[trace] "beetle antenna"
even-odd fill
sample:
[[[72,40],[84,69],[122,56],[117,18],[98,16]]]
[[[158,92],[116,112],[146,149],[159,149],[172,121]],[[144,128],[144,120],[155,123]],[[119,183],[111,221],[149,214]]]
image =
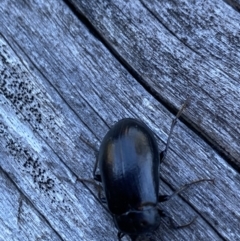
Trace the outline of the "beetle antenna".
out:
[[[164,160],[166,156],[170,142],[172,136],[173,130],[178,120],[182,113],[189,103],[190,101],[190,96],[188,96],[184,103],[181,107],[174,119],[173,119],[170,130],[168,137],[166,146],[165,150],[160,153],[160,162],[162,163]]]

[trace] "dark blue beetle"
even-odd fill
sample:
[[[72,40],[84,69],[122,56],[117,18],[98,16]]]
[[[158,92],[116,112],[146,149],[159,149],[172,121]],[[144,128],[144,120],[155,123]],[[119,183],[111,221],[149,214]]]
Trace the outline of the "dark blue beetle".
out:
[[[164,212],[158,208],[158,202],[164,201],[168,200],[172,196],[159,196],[159,165],[166,155],[174,125],[185,107],[187,102],[186,101],[173,121],[165,150],[159,155],[158,147],[153,133],[144,123],[138,120],[129,118],[123,119],[118,122],[108,131],[101,144],[94,170],[94,179],[102,182],[106,200],[109,210],[113,217],[116,226],[119,231],[118,236],[119,241],[125,234],[129,235],[132,240],[136,239],[138,235],[145,233],[151,232],[157,229],[160,223],[160,218],[166,216]],[[96,174],[97,165],[99,165],[100,175]],[[190,185],[188,184],[174,194],[178,193]],[[193,182],[195,183],[208,179],[203,179]],[[190,225],[188,224],[179,227]]]
[[[160,220],[160,215],[157,205],[158,201],[159,179],[159,155],[157,143],[150,129],[143,123],[134,119],[123,119],[116,123],[105,136],[101,145],[98,158],[102,181],[109,210],[113,215],[114,221],[119,231],[119,238],[124,234],[128,234],[131,238],[142,233],[150,232],[154,230],[159,226]]]

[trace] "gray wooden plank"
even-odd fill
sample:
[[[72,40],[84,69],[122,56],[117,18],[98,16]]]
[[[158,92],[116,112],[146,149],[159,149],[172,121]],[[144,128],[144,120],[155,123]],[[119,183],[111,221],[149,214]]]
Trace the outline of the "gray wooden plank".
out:
[[[62,103],[59,109],[54,107],[55,102],[51,99],[50,92],[43,86],[39,82],[39,77],[34,74],[26,63],[22,62],[8,45],[2,37],[1,42],[1,72],[3,77],[1,80],[1,93],[0,97],[1,109],[0,115],[1,125],[1,133],[0,154],[1,166],[14,181],[19,188],[26,197],[34,206],[38,212],[42,214],[51,225],[54,231],[64,240],[78,240],[82,238],[85,240],[98,240],[98,235],[101,235],[103,231],[113,235],[114,230],[108,230],[109,226],[113,226],[110,220],[101,224],[101,217],[105,211],[99,203],[90,192],[79,183],[75,174],[68,167],[68,160],[75,151],[75,166],[78,166],[83,154],[87,161],[93,159],[93,155],[89,159],[88,151],[84,151],[84,143],[81,143],[81,151],[78,151],[76,146],[79,139],[79,133],[86,133],[85,138],[89,132],[84,125],[78,125],[79,130],[78,135],[75,135],[76,140],[76,144],[70,139],[65,129],[68,126],[63,123],[69,120],[68,127],[74,129],[73,122],[77,119],[71,111]],[[89,167],[85,167],[82,161],[81,169],[90,174]],[[65,117],[60,111],[62,108],[69,113]],[[31,238],[31,228],[26,236]],[[94,215],[98,209],[98,215]],[[70,167],[74,170],[74,166]]]
[[[2,170],[0,170],[0,227],[1,227],[0,240],[36,240],[50,241],[51,240],[57,241],[61,240],[56,233],[54,233],[52,229],[46,221],[36,210],[32,205],[24,196]]]
[[[0,114],[1,125],[0,160],[1,168],[8,174],[24,195],[63,240],[116,240],[116,232],[110,216],[102,207],[87,187],[77,182],[77,178],[89,178],[94,164],[94,152],[108,128],[118,119],[129,116],[139,118],[146,122],[156,134],[160,149],[164,148],[173,116],[147,92],[73,14],[64,3],[37,1],[26,4],[24,1],[5,1],[0,4],[1,38],[1,77]],[[186,229],[172,230],[164,219],[163,224],[155,234],[156,240],[240,240],[238,229],[239,221],[239,175],[207,144],[180,122],[175,130],[170,151],[161,169],[161,193],[170,192],[183,184],[202,177],[215,177],[216,185],[204,183],[183,193],[182,198],[177,197],[165,204],[164,208],[176,216],[176,220],[181,223],[198,214],[199,216],[195,223]]]
[[[224,0],[224,1],[236,10],[240,12],[240,0]]]
[[[50,96],[51,92],[40,83],[45,79],[41,79],[33,73],[23,60],[19,59],[3,38],[1,38],[1,89],[0,101],[1,105],[0,117],[1,123],[1,133],[0,154],[1,166],[14,181],[23,194],[34,206],[37,211],[31,210],[28,212],[33,216],[38,211],[50,223],[52,230],[51,236],[53,239],[56,232],[62,240],[77,240],[81,239],[90,240],[99,240],[99,235],[103,237],[101,240],[108,240],[106,233],[113,236],[115,232],[111,218],[109,216],[92,194],[84,188],[82,184],[77,181],[77,177],[68,167],[68,159],[73,158],[70,153],[76,152],[75,158],[76,174],[79,169],[83,172],[90,174],[89,167],[84,166],[84,157],[86,162],[90,160],[94,159],[94,154],[84,150],[85,142],[81,143],[81,150],[77,147],[80,133],[84,133],[84,137],[93,139],[84,125],[78,125],[78,133],[75,135],[76,141],[74,144],[68,136],[74,128],[74,122],[79,121],[69,109],[64,102],[60,103],[58,109],[53,106],[57,104]],[[25,231],[26,240],[32,240],[33,232],[30,224]],[[5,219],[7,209],[1,209],[5,226],[13,226],[11,220]],[[46,227],[39,230],[39,236],[45,237]],[[11,236],[6,232],[3,240],[10,240]],[[68,114],[63,115],[60,111],[63,111],[68,109]],[[106,217],[104,217],[105,222],[101,223],[104,212]],[[21,232],[16,238],[16,240],[21,238]],[[79,160],[82,160],[81,165],[79,165]],[[55,92],[55,99],[58,96]],[[75,166],[71,166],[73,171]],[[63,124],[66,121],[68,125]],[[67,133],[66,126],[69,130]],[[61,154],[65,151],[65,155]],[[108,227],[112,227],[111,231]]]
[[[239,166],[240,154],[240,131],[240,121],[239,117],[240,95],[239,71],[240,63],[240,14],[224,1],[212,0],[201,2],[183,0],[179,1],[148,1],[140,0],[121,1],[107,2],[103,1],[69,0],[77,8],[80,14],[86,17],[103,38],[108,46],[116,52],[129,69],[136,71],[136,75],[141,76],[140,80],[162,101],[176,108],[184,97],[188,94],[193,97],[192,105],[186,115],[186,120],[220,151],[232,161]]]

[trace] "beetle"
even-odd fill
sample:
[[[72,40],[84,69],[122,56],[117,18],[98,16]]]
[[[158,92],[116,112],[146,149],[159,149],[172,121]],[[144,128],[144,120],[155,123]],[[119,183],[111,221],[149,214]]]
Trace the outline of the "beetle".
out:
[[[184,190],[192,184],[202,181],[212,181],[212,179],[201,179],[184,186],[170,196],[166,195],[159,195],[159,165],[164,159],[167,153],[174,126],[182,112],[186,106],[188,101],[185,102],[173,120],[165,149],[159,154],[158,146],[153,133],[148,126],[139,120],[131,118],[126,118],[119,121],[107,132],[100,146],[96,162],[94,167],[93,174],[96,181],[102,182],[106,202],[109,210],[113,217],[115,225],[118,230],[118,241],[125,235],[129,235],[132,241],[136,240],[139,235],[146,233],[150,233],[157,229],[160,224],[161,217],[170,217],[162,210],[158,206],[158,202],[162,202],[168,200],[173,196]],[[183,227],[187,226],[194,221],[193,219],[190,223],[180,226],[174,224],[175,227]],[[95,174],[99,166],[100,174]]]

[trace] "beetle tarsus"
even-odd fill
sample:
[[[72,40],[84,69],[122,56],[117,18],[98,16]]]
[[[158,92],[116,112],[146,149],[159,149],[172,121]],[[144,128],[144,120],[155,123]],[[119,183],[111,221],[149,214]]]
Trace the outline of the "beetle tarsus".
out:
[[[160,209],[161,213],[161,217],[169,218],[168,219],[170,223],[170,226],[175,229],[178,229],[187,227],[191,225],[197,218],[197,216],[196,216],[189,222],[185,224],[181,225],[179,225],[169,213],[165,211],[161,210]]]
[[[106,204],[107,203],[106,198],[102,196],[102,192],[103,190],[99,188],[98,193],[98,197],[100,201],[104,204]]]
[[[84,183],[89,183],[95,186],[98,190],[98,197],[101,202],[105,204],[106,203],[106,199],[104,196],[103,198],[101,194],[102,192],[102,187],[93,180],[87,179],[82,179],[78,178],[78,181],[80,181]],[[96,180],[95,177],[94,179]]]
[[[85,183],[89,183],[95,186],[99,186],[98,185],[95,181],[91,179],[77,178],[77,180],[82,182]]]
[[[136,235],[129,235],[131,239],[131,241],[136,241],[136,240],[138,236]]]
[[[101,175],[99,174],[95,174],[94,176],[94,180],[100,182],[102,182]]]
[[[119,241],[121,241],[121,240],[125,235],[125,234],[119,231],[117,235]]]
[[[185,228],[189,226],[194,222],[196,222],[194,221],[198,218],[197,217],[196,215],[191,221],[185,224],[181,225],[177,224],[175,220],[172,218],[171,217],[169,218],[172,228],[176,229]]]
[[[158,198],[158,202],[165,202],[165,201],[169,200],[169,195],[159,195]]]
[[[165,158],[167,153],[167,149],[166,149],[161,152],[160,153],[160,163],[162,163]]]
[[[93,176],[96,181],[98,181],[98,179],[101,180],[101,176],[98,174],[96,174],[97,169],[98,165],[98,159],[96,156],[96,160],[94,166],[93,172]]]

